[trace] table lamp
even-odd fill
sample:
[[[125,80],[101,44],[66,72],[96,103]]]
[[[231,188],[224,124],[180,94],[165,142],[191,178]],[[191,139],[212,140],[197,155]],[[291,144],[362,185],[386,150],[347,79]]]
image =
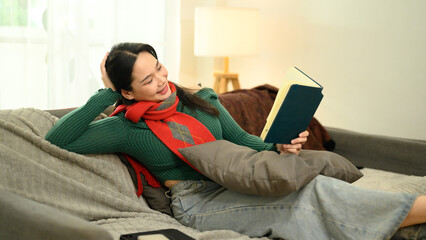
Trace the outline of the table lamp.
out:
[[[238,79],[238,73],[229,73],[229,57],[236,56],[243,56],[254,55],[258,53],[259,12],[257,9],[237,8],[212,8],[203,7],[195,9],[194,22],[195,20],[194,31],[194,55],[197,56],[223,57],[224,67],[223,72],[214,72],[215,79],[213,87],[216,93],[222,93],[227,91],[228,82],[232,82],[233,88],[238,90],[240,87]]]

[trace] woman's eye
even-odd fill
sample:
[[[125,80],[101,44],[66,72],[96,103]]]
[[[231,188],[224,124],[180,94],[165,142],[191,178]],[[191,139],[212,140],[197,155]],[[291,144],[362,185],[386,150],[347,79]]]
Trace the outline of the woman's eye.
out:
[[[157,70],[160,71],[162,67],[162,65],[160,64]]]
[[[149,84],[153,81],[152,77],[148,82],[145,83],[145,85]]]

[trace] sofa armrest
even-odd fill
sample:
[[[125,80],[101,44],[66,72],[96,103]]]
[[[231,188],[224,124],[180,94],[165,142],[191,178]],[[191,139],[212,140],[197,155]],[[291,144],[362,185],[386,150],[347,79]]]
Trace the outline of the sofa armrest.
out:
[[[53,239],[72,240],[76,239],[87,240],[97,240],[101,239],[108,240],[114,239],[108,232],[108,231],[97,225],[88,221],[47,205],[42,204],[13,193],[0,189],[0,239],[29,239],[36,240]]]
[[[426,141],[400,138],[369,134],[365,134],[337,128],[325,127],[336,144],[334,152],[345,157],[357,166],[377,169],[410,175],[426,176]]]

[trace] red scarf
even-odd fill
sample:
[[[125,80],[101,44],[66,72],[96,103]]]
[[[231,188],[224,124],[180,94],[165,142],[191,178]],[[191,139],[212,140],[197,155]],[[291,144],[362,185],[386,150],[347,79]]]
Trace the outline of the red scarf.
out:
[[[172,151],[185,162],[197,171],[178,150],[179,148],[183,148],[216,140],[211,133],[203,124],[196,119],[186,114],[176,111],[179,100],[176,94],[176,88],[174,84],[169,81],[169,84],[172,94],[165,100],[159,103],[155,102],[140,101],[130,105],[119,105],[116,109],[110,116],[114,116],[120,112],[125,111],[125,117],[135,123],[136,123],[143,119],[152,132]],[[144,166],[138,166],[139,163],[135,161],[128,156],[126,156],[139,176],[140,173],[144,174],[148,182],[152,186],[160,186],[159,182],[154,183],[149,173]],[[140,179],[138,179],[138,196],[142,193],[142,187]]]

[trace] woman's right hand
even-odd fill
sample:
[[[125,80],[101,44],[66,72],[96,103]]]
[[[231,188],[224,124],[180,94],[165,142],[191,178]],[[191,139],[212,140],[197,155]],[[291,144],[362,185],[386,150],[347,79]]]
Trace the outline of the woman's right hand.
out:
[[[309,132],[307,131],[303,131],[305,132],[300,133],[298,137],[292,140],[290,144],[276,144],[276,146],[277,150],[281,152],[281,154],[285,154],[287,153],[299,155],[300,152],[302,148],[302,145],[306,143],[309,135]]]
[[[100,65],[101,75],[102,80],[105,87],[106,88],[110,88],[115,91],[117,91],[116,90],[113,84],[109,78],[107,73],[106,70],[105,66],[106,60],[109,54],[109,52],[107,52],[102,61]]]

